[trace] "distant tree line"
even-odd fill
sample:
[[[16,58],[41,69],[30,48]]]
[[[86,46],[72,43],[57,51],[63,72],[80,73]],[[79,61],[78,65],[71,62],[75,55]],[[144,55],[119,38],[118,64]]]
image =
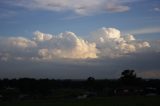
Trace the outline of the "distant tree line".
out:
[[[124,70],[121,74],[120,78],[118,79],[110,79],[96,80],[95,78],[91,77],[85,80],[65,80],[45,79],[24,78],[16,79],[0,79],[0,100],[25,99],[37,99],[41,98],[45,99],[50,98],[75,98],[79,96],[80,95],[87,95],[87,97],[100,96],[108,96],[137,95],[160,95],[160,79],[144,79],[137,77],[135,71],[133,70]]]

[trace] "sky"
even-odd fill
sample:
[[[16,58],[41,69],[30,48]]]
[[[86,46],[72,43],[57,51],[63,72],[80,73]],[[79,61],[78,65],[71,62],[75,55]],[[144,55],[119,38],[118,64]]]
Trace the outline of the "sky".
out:
[[[0,0],[0,78],[20,78],[24,77],[39,78],[71,79],[85,79],[91,76],[99,79],[108,78],[119,78],[122,71],[126,69],[134,69],[139,77],[148,78],[160,78],[160,0]]]

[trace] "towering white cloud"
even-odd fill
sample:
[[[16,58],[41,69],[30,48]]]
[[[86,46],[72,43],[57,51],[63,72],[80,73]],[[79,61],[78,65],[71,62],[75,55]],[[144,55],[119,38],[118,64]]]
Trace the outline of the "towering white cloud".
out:
[[[46,41],[52,39],[52,35],[50,34],[41,33],[40,31],[37,31],[33,34],[35,34],[35,37],[33,39],[36,41]]]
[[[80,76],[87,77],[91,75],[99,76],[99,78],[102,78],[118,76],[120,72],[117,72],[124,69],[129,68],[135,69],[141,76],[158,77],[155,76],[158,72],[160,64],[160,49],[159,44],[160,46],[160,40],[154,41],[144,41],[136,39],[133,35],[127,34],[129,35],[123,35],[118,29],[114,28],[104,28],[99,29],[91,34],[88,39],[84,39],[78,36],[72,32],[66,32],[55,35],[43,33],[39,31],[36,31],[32,39],[21,37],[0,37],[0,67],[2,71],[0,71],[1,76],[5,75],[7,69],[9,75],[13,76],[9,73],[22,73],[22,75],[28,75],[29,70],[32,76],[35,71],[35,76],[39,75],[44,76],[44,72],[48,78],[48,75],[54,77],[60,76],[61,79],[63,75],[64,76],[72,76],[72,78],[79,78]],[[66,71],[71,74],[65,75]],[[143,71],[148,70],[154,71],[153,73],[149,71]],[[83,72],[82,70],[88,70]],[[55,71],[51,70],[55,69]]]
[[[90,41],[95,42],[96,42],[97,46],[97,47],[101,53],[98,55],[102,56],[117,57],[122,56],[126,54],[137,52],[139,52],[140,49],[142,49],[150,47],[150,44],[147,42],[137,41],[134,37],[133,35],[121,35],[120,31],[118,29],[112,28],[104,28],[106,27],[102,28],[92,33],[92,38],[94,38]]]
[[[46,34],[39,31],[34,32],[34,36],[32,39],[28,39],[23,37],[16,37],[0,38],[0,59],[4,61],[6,61],[10,59],[23,60],[30,60],[49,61],[56,60],[61,58],[62,59],[97,59],[103,57],[111,58],[115,58],[124,56],[132,54],[132,53],[145,52],[148,50],[152,50],[153,51],[153,48],[149,42],[145,41],[136,40],[133,35],[122,35],[120,31],[118,29],[112,28],[104,28],[106,27],[99,29],[91,34],[88,40],[83,39],[72,32],[67,32],[61,33],[58,35]],[[152,48],[152,49],[148,49],[148,48]]]
[[[97,52],[96,45],[94,43],[90,43],[87,41],[83,40],[83,39],[78,37],[72,32],[64,32],[66,33],[62,33],[57,36],[52,36],[52,40],[51,38],[49,41],[42,43],[36,43],[39,45],[40,49],[39,48],[38,53],[39,59],[50,60],[54,59],[55,58],[63,58],[78,59],[95,58],[97,58]],[[42,33],[41,33],[42,35],[46,35]],[[40,32],[38,33],[40,34]]]

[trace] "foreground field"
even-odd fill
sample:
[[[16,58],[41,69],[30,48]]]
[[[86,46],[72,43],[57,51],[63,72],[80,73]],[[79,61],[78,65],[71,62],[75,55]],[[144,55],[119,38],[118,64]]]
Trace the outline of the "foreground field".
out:
[[[43,100],[21,101],[4,102],[0,102],[0,106],[160,106],[160,96],[150,97],[143,97],[136,96],[134,97],[106,97],[92,98],[77,100],[79,99],[66,99],[50,100]]]

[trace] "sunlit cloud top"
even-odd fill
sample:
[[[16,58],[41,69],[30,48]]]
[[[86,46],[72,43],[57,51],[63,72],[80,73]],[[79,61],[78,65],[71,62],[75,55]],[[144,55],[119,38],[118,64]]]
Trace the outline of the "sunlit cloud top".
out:
[[[31,39],[30,39],[22,37],[13,37],[1,38],[0,41],[1,48],[0,49],[0,59],[6,61],[9,59],[13,59],[24,60],[24,59],[31,60],[37,60],[41,61],[46,60],[52,61],[52,60],[60,58],[71,59],[94,59],[104,57],[115,58],[123,56],[128,55],[131,53],[144,52],[142,51],[146,50],[151,47],[149,42],[145,41],[137,41],[134,37],[133,35],[122,35],[120,31],[118,29],[112,28],[107,28],[103,27],[94,32],[90,35],[89,39],[84,39],[72,32],[67,32],[61,33],[58,35],[46,34],[39,31],[34,32],[35,36]]]

